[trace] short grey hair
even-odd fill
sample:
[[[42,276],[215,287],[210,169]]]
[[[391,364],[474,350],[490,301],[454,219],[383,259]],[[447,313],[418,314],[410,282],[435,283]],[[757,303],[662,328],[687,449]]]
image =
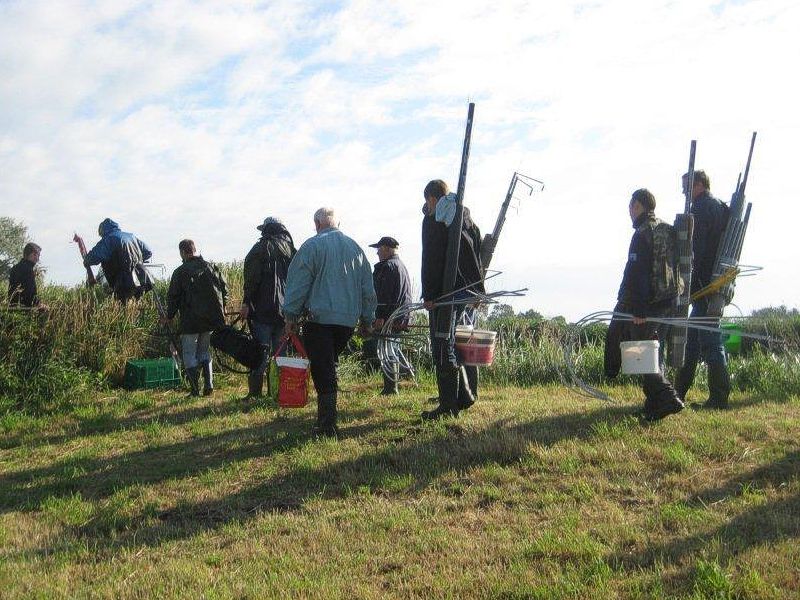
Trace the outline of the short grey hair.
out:
[[[334,209],[329,207],[323,207],[314,212],[314,221],[319,224],[321,228],[334,227],[338,227],[338,221],[337,221]]]

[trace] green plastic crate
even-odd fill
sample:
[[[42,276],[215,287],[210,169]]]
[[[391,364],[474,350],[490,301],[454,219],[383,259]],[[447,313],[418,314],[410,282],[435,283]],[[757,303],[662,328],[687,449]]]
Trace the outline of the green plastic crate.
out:
[[[127,361],[125,369],[124,383],[125,389],[149,389],[161,387],[173,388],[181,386],[181,379],[179,370],[171,358],[159,358],[157,359],[143,359]]]
[[[728,354],[736,354],[740,352],[742,342],[741,331],[742,333],[741,326],[737,323],[723,323],[720,328],[724,331],[722,338],[725,348]]]

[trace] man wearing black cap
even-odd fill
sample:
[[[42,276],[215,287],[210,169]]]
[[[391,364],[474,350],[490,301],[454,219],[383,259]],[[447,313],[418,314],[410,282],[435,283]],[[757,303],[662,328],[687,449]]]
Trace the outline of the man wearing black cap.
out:
[[[244,289],[240,315],[248,321],[253,337],[271,353],[275,350],[284,331],[284,321],[283,308],[287,276],[289,265],[296,252],[291,235],[279,219],[268,216],[257,228],[261,233],[261,238],[250,250],[244,261]],[[248,394],[253,397],[260,396],[262,391],[264,372],[258,369],[250,373],[248,380]]]
[[[391,237],[385,236],[369,247],[377,248],[379,262],[375,264],[373,274],[373,282],[377,298],[375,329],[381,328],[386,320],[399,306],[411,303],[412,299],[410,278],[407,270],[397,253],[398,241]],[[398,394],[399,364],[395,361],[391,367],[391,374],[382,369],[384,385],[380,395],[391,395]],[[401,329],[408,324],[408,317],[394,325],[396,329]]]

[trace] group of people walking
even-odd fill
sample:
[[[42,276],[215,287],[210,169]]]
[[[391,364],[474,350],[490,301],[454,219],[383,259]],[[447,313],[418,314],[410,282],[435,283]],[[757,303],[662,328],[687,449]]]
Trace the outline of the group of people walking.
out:
[[[261,235],[244,259],[244,291],[238,313],[248,324],[253,337],[270,353],[275,352],[284,336],[301,332],[318,401],[315,434],[337,436],[337,360],[359,325],[364,336],[382,328],[396,308],[413,302],[409,274],[398,253],[399,241],[387,235],[369,246],[376,248],[379,260],[374,269],[358,244],[340,230],[335,210],[325,207],[313,213],[316,234],[296,249],[291,234],[277,217],[268,217],[257,227]],[[456,198],[443,180],[431,180],[423,190],[421,290],[424,306],[429,312],[431,348],[436,373],[438,406],[420,415],[426,420],[454,417],[474,403],[478,395],[478,370],[462,364],[455,348],[453,330],[461,321],[474,321],[475,295],[483,293],[484,268],[481,262],[481,233],[466,207],[458,219]],[[165,325],[179,315],[180,344],[186,375],[193,395],[206,394],[213,394],[213,376],[210,349],[212,332],[224,327],[228,291],[226,281],[218,267],[197,254],[195,242],[186,238],[177,245],[182,263],[171,276],[166,309],[160,318]],[[663,328],[647,319],[670,315],[678,292],[660,284],[670,227],[655,217],[656,199],[647,189],[635,190],[627,206],[634,230],[615,311],[633,314],[633,321],[612,323],[608,340],[663,338]],[[684,366],[678,373],[675,387],[660,373],[644,376],[645,417],[655,420],[682,410],[700,358],[708,364],[710,396],[704,407],[726,408],[730,385],[720,333],[690,329]],[[84,266],[99,265],[116,298],[123,302],[140,296],[152,286],[144,264],[153,255],[148,246],[133,234],[122,231],[116,222],[106,218],[99,226],[100,241],[84,256]],[[725,206],[710,194],[710,180],[704,172],[696,171],[691,192],[694,221],[692,290],[708,286],[725,214]],[[23,259],[11,270],[8,298],[12,304],[34,307],[40,304],[33,271],[42,249],[32,242],[25,246]],[[450,229],[461,224],[455,293],[445,290],[445,266]],[[395,394],[400,376],[396,365],[385,374],[382,394]],[[260,394],[262,373],[252,370],[248,381],[250,394]],[[707,299],[693,302],[692,317],[706,316]],[[394,321],[395,334],[407,328],[408,320]],[[606,361],[607,376],[617,374]]]

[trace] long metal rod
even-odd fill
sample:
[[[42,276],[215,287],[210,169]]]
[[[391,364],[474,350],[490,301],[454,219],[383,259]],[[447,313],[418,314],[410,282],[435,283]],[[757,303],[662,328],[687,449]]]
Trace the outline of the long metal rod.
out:
[[[452,292],[456,282],[458,267],[458,260],[460,251],[461,231],[463,227],[463,203],[470,149],[473,120],[475,104],[469,102],[465,136],[462,151],[462,157],[456,199],[456,214],[448,230],[448,243],[444,269],[443,291],[447,294]],[[448,337],[452,335],[450,324],[453,308],[444,307],[437,317],[437,327],[436,336],[441,337]]]

